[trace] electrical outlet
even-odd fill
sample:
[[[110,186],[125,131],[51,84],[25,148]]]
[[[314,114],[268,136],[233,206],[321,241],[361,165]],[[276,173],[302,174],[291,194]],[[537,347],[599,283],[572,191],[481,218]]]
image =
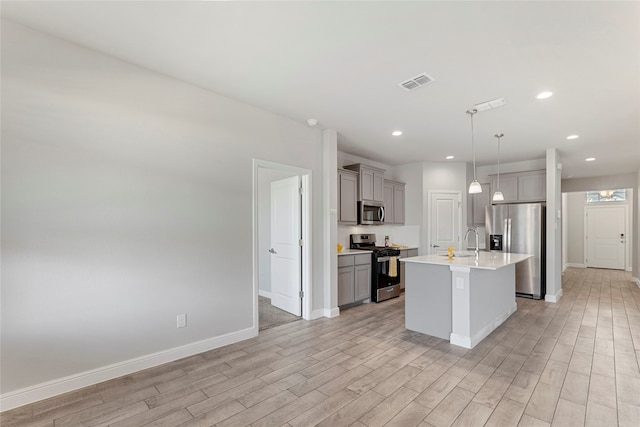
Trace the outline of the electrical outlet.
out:
[[[177,328],[182,328],[187,326],[186,314],[178,314],[177,317]]]

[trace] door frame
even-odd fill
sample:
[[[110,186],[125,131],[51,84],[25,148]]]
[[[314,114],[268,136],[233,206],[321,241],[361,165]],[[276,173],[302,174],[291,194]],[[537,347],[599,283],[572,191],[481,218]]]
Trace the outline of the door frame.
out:
[[[458,203],[458,234],[457,238],[458,246],[461,250],[462,240],[462,226],[463,222],[462,215],[462,194],[460,191],[450,190],[428,190],[427,195],[425,215],[428,219],[426,220],[424,236],[425,236],[424,248],[427,254],[432,254],[431,239],[432,220],[431,215],[431,202],[433,194],[443,194],[456,195]]]
[[[629,271],[629,262],[630,240],[629,231],[630,227],[629,220],[629,204],[617,204],[613,205],[609,204],[605,205],[600,204],[598,205],[585,205],[583,215],[584,220],[583,231],[583,266],[588,267],[587,261],[589,248],[588,245],[588,218],[587,213],[591,210],[603,209],[618,208],[622,210],[624,214],[624,218],[623,223],[625,228],[624,231],[625,236],[623,260],[623,271]]]
[[[311,284],[312,272],[312,236],[311,229],[312,219],[311,215],[312,185],[312,170],[253,158],[252,163],[252,215],[253,281],[253,327],[257,333],[259,329],[259,251],[258,207],[259,169],[265,169],[274,170],[289,173],[300,176],[302,192],[301,221],[303,243],[301,257],[301,289],[303,293],[302,302],[302,319],[311,320],[312,294]]]

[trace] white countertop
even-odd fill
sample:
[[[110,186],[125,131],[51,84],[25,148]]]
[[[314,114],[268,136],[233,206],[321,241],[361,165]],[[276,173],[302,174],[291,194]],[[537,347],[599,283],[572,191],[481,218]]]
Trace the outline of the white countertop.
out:
[[[370,254],[374,251],[369,250],[365,250],[355,249],[344,248],[341,252],[338,252],[338,256],[347,255],[367,254]]]
[[[466,267],[480,269],[496,270],[511,264],[514,264],[534,256],[529,254],[522,254],[498,252],[479,251],[477,260],[474,254],[467,257],[454,257],[450,261],[446,254],[426,255],[414,257],[404,258],[400,260],[401,262],[414,263],[437,265]]]

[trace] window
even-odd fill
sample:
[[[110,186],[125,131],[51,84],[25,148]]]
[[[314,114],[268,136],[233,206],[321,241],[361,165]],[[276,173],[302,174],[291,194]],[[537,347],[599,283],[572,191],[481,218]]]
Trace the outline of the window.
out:
[[[626,189],[618,189],[616,190],[588,191],[586,193],[586,203],[601,202],[607,202],[626,201]]]

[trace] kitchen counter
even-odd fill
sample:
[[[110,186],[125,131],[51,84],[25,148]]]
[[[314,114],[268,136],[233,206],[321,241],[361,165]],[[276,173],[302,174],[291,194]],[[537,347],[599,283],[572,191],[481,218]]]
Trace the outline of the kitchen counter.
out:
[[[533,255],[481,251],[476,259],[475,254],[463,253],[449,260],[446,254],[426,255],[401,259],[405,264],[405,328],[411,330],[449,340],[452,344],[471,349],[487,336],[517,310],[515,291],[515,264],[531,257]]]
[[[526,254],[521,254],[498,252],[479,251],[477,259],[474,253],[465,251],[459,256],[454,256],[450,261],[446,253],[442,254],[425,255],[421,256],[401,259],[401,262],[453,266],[461,266],[476,269],[482,269],[495,270],[524,260],[533,256]]]

